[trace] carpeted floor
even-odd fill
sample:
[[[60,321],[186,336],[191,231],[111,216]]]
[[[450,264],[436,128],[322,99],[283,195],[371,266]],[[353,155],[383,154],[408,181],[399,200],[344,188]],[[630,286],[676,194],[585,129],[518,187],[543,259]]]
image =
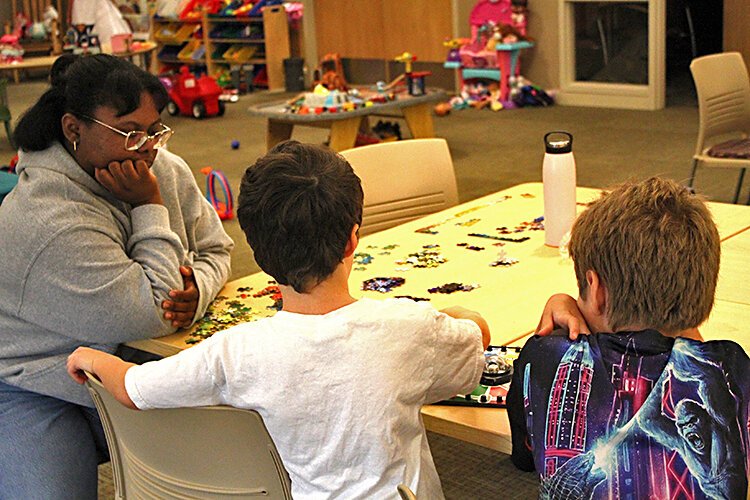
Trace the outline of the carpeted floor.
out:
[[[461,202],[523,182],[541,181],[542,137],[546,131],[563,129],[573,133],[579,186],[604,187],[625,180],[660,175],[684,181],[690,174],[691,160],[697,132],[698,113],[695,105],[682,105],[653,112],[564,107],[532,108],[494,113],[488,110],[464,110],[435,120],[436,135],[447,138],[453,157]],[[251,104],[284,98],[285,94],[254,93],[243,97],[239,103],[229,105],[225,117],[199,121],[185,117],[165,117],[165,121],[177,131],[169,148],[184,157],[191,166],[200,186],[205,182],[200,169],[206,165],[225,171],[235,192],[244,169],[265,152],[265,121],[248,115],[245,110]],[[447,497],[457,499],[484,498],[536,498],[537,483],[533,474],[519,473],[505,455],[431,433],[430,442]],[[727,201],[731,199],[737,175],[736,170],[704,169],[699,171],[696,183],[697,190],[714,200]],[[225,222],[225,227],[237,244],[232,257],[233,279],[259,270],[237,224],[234,220]],[[8,91],[11,111],[16,118],[44,91],[45,83],[33,82],[9,86]],[[292,136],[300,141],[323,142],[327,138],[323,129],[301,128]],[[112,498],[111,469],[100,467],[100,498]],[[0,163],[6,163],[13,153],[4,137],[0,137]],[[234,151],[229,144],[235,139],[240,141],[240,148]],[[741,199],[747,199],[747,187]]]

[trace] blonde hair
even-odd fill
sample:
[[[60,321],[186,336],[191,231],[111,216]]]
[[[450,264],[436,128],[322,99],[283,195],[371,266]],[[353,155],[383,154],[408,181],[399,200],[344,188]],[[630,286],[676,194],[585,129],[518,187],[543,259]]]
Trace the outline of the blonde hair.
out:
[[[626,183],[605,194],[578,217],[572,229],[569,250],[574,263],[580,295],[585,298],[587,290],[586,271],[594,270],[608,291],[607,316],[613,332],[632,324],[670,332],[696,327],[707,318],[713,306],[720,259],[720,239],[711,215],[703,199],[691,193],[688,189],[674,181],[654,177],[644,181]]]

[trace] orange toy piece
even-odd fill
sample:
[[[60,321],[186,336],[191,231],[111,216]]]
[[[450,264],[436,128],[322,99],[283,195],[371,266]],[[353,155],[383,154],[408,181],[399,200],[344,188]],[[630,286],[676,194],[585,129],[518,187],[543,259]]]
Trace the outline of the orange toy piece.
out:
[[[315,70],[314,86],[320,84],[324,86],[329,90],[338,90],[346,93],[348,86],[344,75],[343,66],[339,54],[335,53],[330,53],[323,56],[320,62],[319,68]]]

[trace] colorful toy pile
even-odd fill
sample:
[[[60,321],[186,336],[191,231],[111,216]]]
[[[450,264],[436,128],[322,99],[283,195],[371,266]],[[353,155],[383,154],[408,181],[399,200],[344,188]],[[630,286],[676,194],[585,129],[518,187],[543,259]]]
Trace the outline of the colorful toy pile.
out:
[[[44,41],[50,42],[51,54],[59,54],[62,50],[59,33],[59,15],[56,9],[50,3],[43,10],[40,21],[36,7],[32,8],[29,2],[25,0],[24,5],[25,10],[17,12],[13,18],[12,29],[10,21],[5,23],[5,33],[0,40],[0,63],[7,63],[22,62],[24,51],[21,47],[22,40],[37,42]],[[32,21],[29,16],[33,14],[37,21]]]
[[[170,13],[173,17],[178,15],[181,20],[194,21],[200,20],[204,9],[209,15],[223,17],[252,17],[261,16],[261,11],[263,7],[281,4],[282,0],[261,0],[257,1],[243,0],[189,0],[188,2],[177,6],[171,10],[176,10],[180,7],[179,12],[158,12],[162,16],[169,17]]]
[[[370,93],[365,97],[356,89],[351,89],[345,92],[338,90],[329,90],[320,83],[312,92],[307,92],[299,95],[287,102],[286,111],[290,113],[303,114],[316,114],[345,112],[395,100],[395,93],[385,93],[376,92]]]

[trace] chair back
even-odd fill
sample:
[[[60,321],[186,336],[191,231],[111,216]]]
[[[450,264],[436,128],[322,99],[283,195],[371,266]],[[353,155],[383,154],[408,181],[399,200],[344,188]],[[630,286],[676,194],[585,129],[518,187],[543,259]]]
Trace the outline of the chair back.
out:
[[[376,232],[458,205],[458,195],[452,159],[446,140],[438,138],[430,138],[380,143],[347,150],[340,153],[350,164],[362,181],[364,193],[364,211],[360,235]]]
[[[729,52],[698,57],[691,62],[690,67],[697,93],[699,108],[699,130],[695,154],[699,155],[719,137],[729,134],[739,135],[746,137],[750,130],[750,82],[746,66],[740,53],[736,52]]]
[[[101,418],[110,452],[117,498],[148,499],[223,498],[239,499],[265,497],[273,499],[291,499],[290,481],[277,451],[259,414],[254,411],[222,406],[139,411],[128,409],[115,400],[93,376],[89,375],[87,386]]]

